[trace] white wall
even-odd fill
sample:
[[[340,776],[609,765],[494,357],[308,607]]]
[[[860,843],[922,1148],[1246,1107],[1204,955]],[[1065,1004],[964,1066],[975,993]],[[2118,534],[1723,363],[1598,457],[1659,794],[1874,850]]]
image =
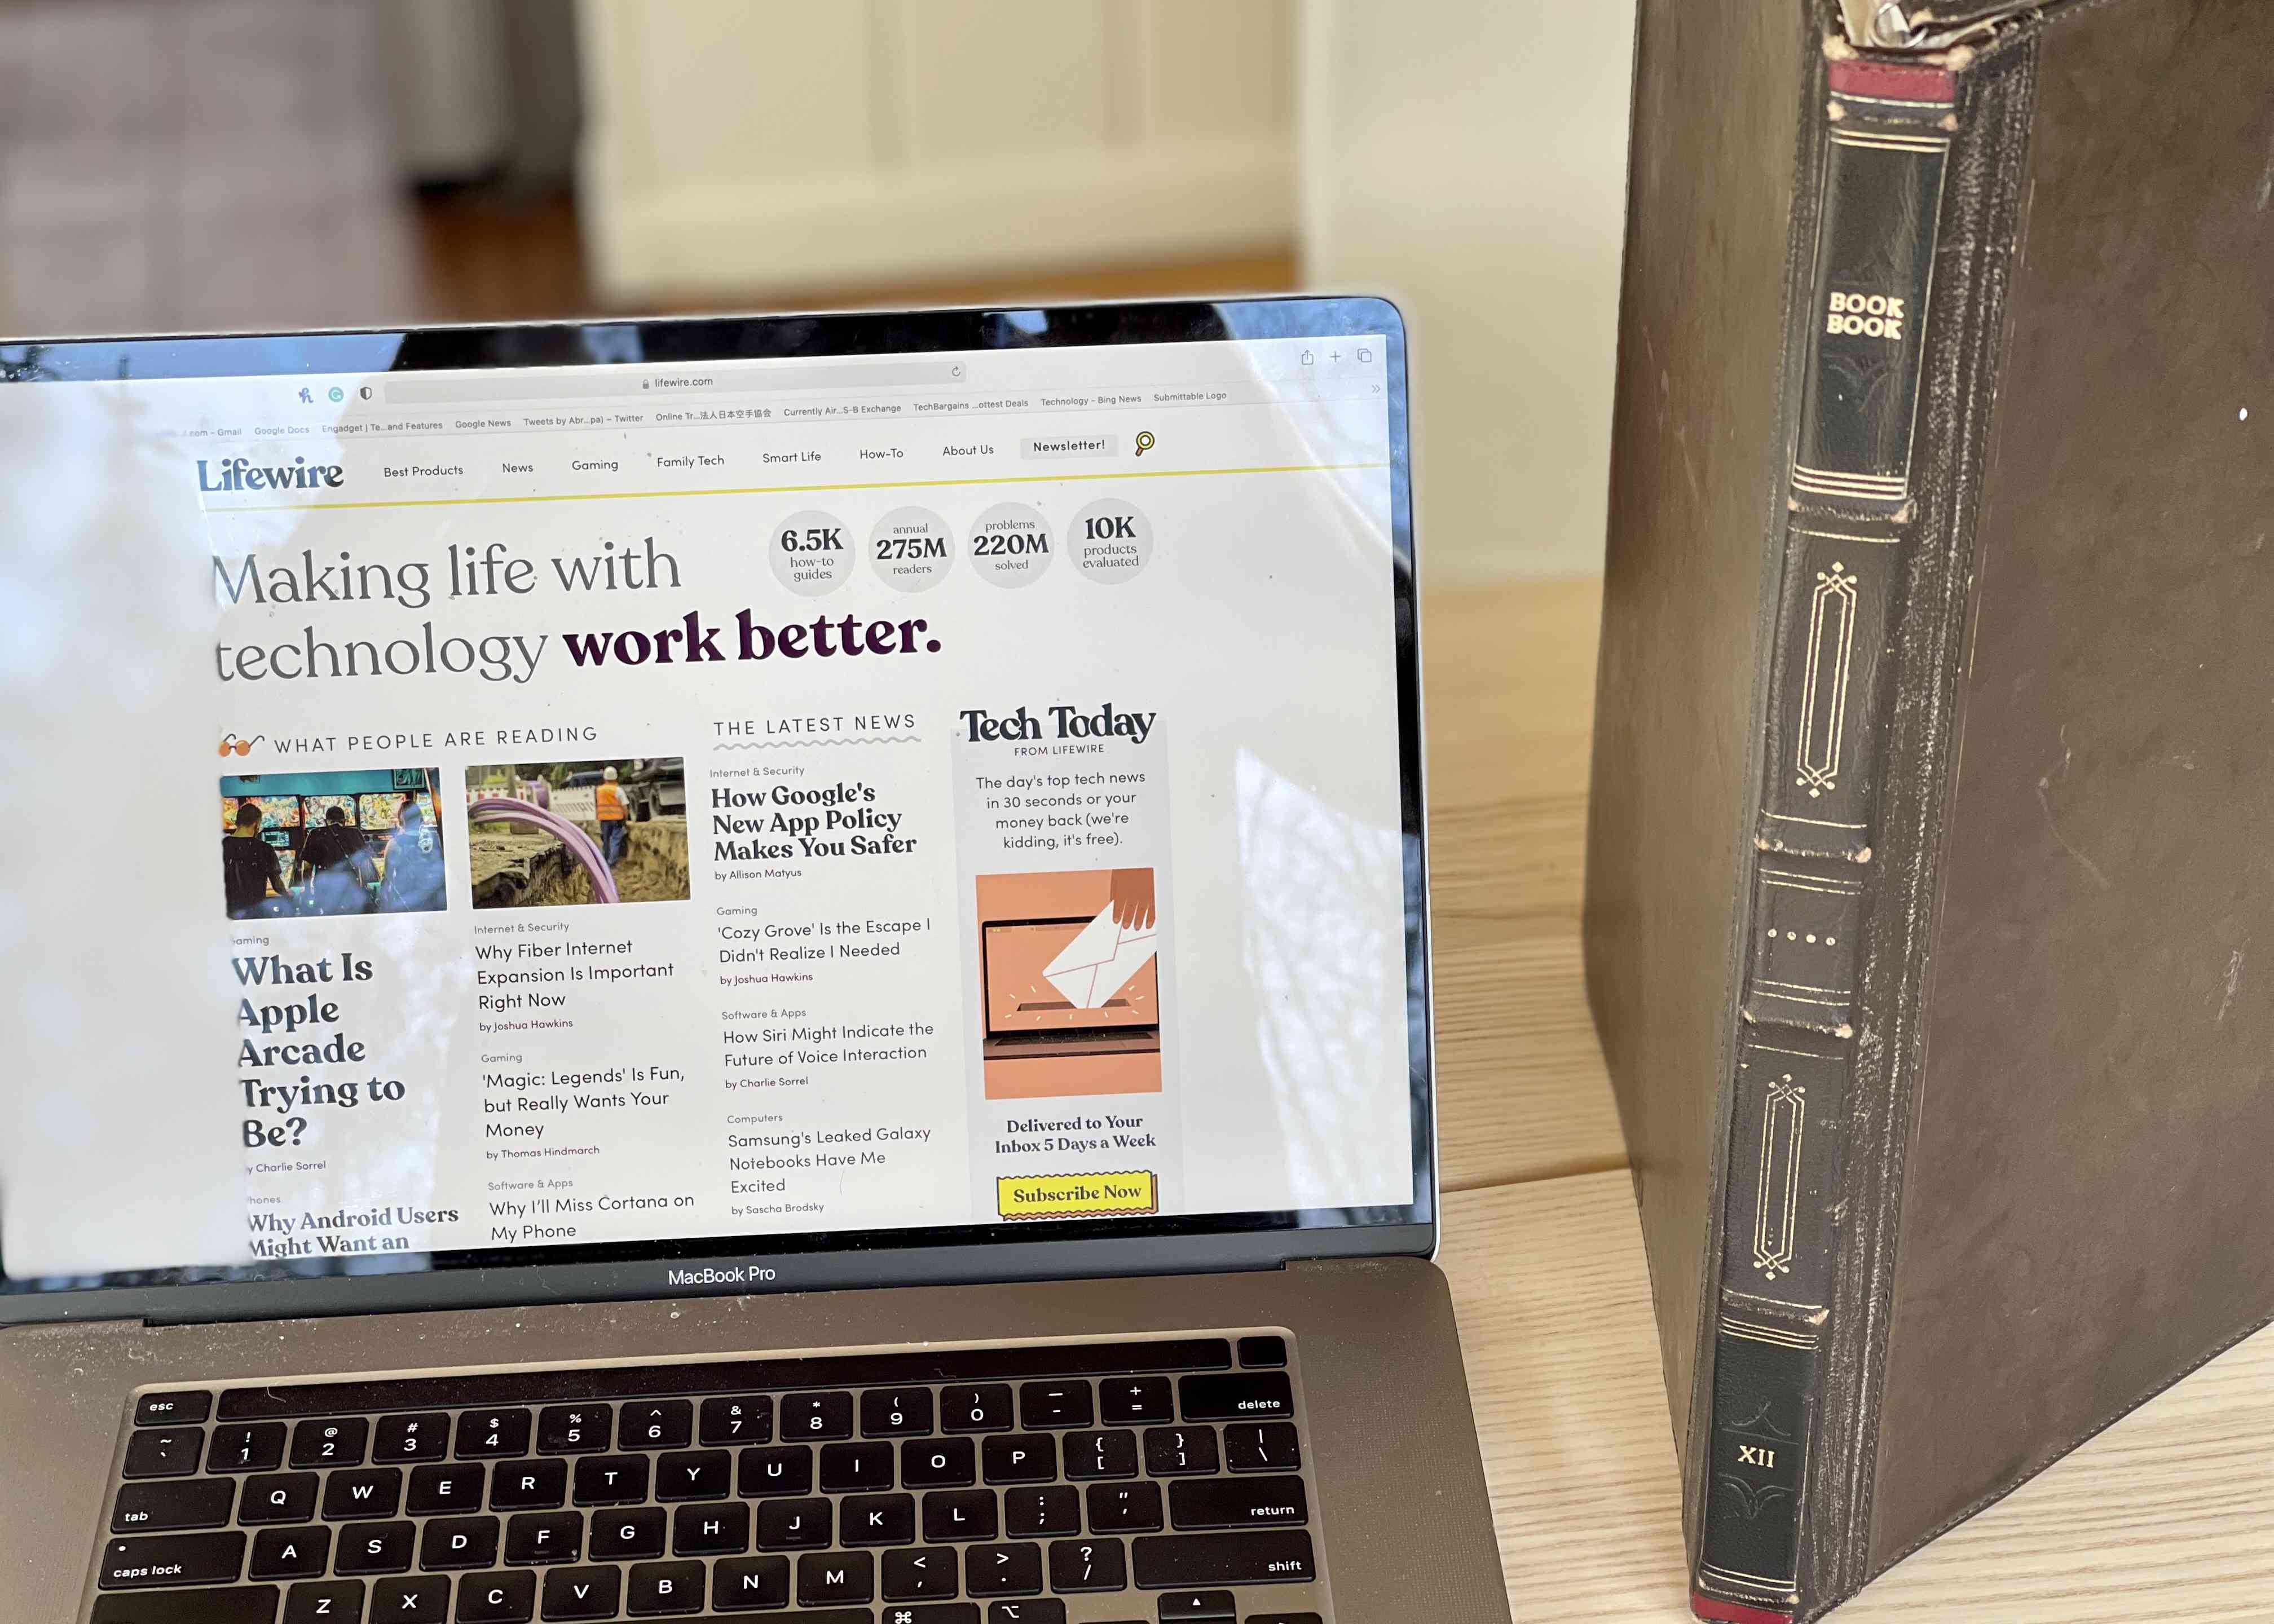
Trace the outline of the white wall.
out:
[[[1306,0],[1300,15],[1299,122],[1303,246],[1307,280],[1323,289],[1387,292],[1404,309],[1412,335],[1418,532],[1425,571],[1438,579],[1595,570],[1601,563],[1624,192],[1634,7],[1624,0]]]
[[[1307,280],[1323,289],[1389,292],[1405,309],[1413,335],[1416,460],[1424,566],[1438,579],[1593,570],[1602,548],[1634,10],[1629,0],[578,0],[586,101],[581,198],[596,280],[615,304],[714,296],[754,303],[979,274],[1015,287],[1020,272],[1276,248],[1300,231]]]
[[[578,0],[586,104],[580,194],[596,280],[614,302],[712,293],[758,299],[952,276],[1270,249],[1292,237],[1291,0],[998,0],[952,5],[934,0]]]

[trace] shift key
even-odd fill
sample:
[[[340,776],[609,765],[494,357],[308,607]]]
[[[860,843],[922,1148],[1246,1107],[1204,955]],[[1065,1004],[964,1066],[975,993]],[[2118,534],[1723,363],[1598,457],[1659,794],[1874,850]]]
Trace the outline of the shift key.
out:
[[[96,1598],[89,1624],[275,1624],[279,1598],[278,1588],[273,1584],[250,1587],[135,1594],[110,1594]]]
[[[104,1590],[221,1583],[236,1580],[241,1574],[247,1536],[239,1530],[223,1533],[177,1535],[109,1540],[104,1548],[98,1583]]]
[[[1136,1585],[1145,1589],[1313,1581],[1317,1576],[1311,1538],[1307,1530],[1287,1530],[1139,1538],[1133,1542],[1133,1564]]]

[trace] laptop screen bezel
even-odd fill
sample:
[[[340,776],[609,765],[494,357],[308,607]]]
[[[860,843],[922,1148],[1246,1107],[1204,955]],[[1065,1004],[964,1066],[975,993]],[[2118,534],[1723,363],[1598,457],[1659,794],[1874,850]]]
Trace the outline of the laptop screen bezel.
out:
[[[1419,650],[1404,324],[1397,308],[1379,297],[1292,297],[414,327],[380,330],[0,342],[0,385],[671,363],[1314,337],[1379,337],[1388,398],[1413,1200],[1403,1205],[1050,1222],[1046,1231],[1032,1222],[426,1253],[388,1259],[386,1272],[343,1274],[340,1259],[154,1271],[55,1279],[11,1280],[0,1233],[0,1323],[130,1318],[168,1323],[712,1294],[1263,1268],[1300,1259],[1434,1253],[1438,1204]]]

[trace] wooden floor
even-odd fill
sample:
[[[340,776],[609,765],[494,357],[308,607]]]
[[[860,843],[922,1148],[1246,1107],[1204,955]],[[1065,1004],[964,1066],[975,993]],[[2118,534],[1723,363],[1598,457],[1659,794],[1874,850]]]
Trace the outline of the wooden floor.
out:
[[[0,0],[0,335],[19,336],[535,320],[636,313],[609,307],[589,282],[573,201],[564,196],[517,199],[474,190],[418,199],[395,173],[373,5],[286,0]],[[1166,297],[1288,290],[1298,278],[1291,250],[1239,258],[821,289],[794,304],[804,309]],[[751,308],[755,303],[712,297],[659,306],[669,313]]]
[[[711,297],[630,309],[609,305],[586,280],[574,203],[565,196],[523,202],[476,192],[421,200],[412,215],[419,281],[417,320],[433,321],[511,321],[634,313],[696,314],[760,309],[839,310],[1216,296],[1288,291],[1299,284],[1292,250],[1269,254],[1132,265],[1103,265],[1037,275],[1014,274],[885,285],[857,284],[816,292],[787,303]]]

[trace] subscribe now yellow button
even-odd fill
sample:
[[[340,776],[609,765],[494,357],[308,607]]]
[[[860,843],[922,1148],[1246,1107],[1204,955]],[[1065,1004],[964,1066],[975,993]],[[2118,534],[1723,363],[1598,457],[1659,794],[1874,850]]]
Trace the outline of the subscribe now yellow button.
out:
[[[1093,1174],[1051,1174],[998,1177],[998,1215],[1007,1220],[1147,1214],[1157,1211],[1156,1176],[1148,1170]]]

